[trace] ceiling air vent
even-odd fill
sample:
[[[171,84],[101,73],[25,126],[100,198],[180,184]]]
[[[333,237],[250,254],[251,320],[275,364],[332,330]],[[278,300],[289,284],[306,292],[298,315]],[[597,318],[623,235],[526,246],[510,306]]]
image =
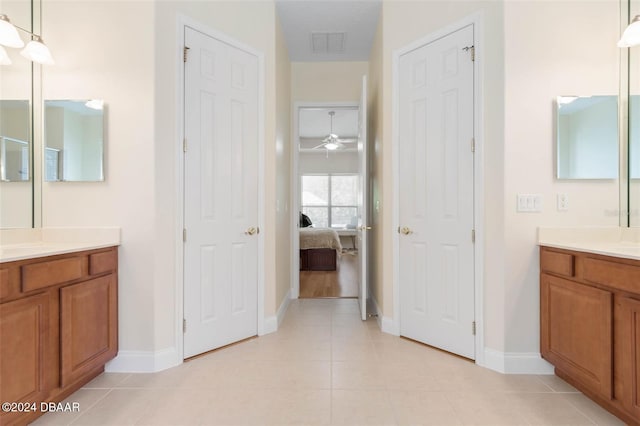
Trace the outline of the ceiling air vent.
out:
[[[312,52],[315,54],[323,54],[344,53],[345,49],[346,32],[313,32],[311,35],[311,40]]]

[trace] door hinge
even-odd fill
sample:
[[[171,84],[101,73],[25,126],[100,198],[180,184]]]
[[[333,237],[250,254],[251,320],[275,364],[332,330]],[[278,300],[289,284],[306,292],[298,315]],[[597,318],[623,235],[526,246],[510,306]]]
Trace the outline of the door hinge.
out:
[[[186,319],[183,319],[183,333],[186,333],[187,329],[187,323]]]
[[[475,152],[475,138],[471,138],[471,152]]]
[[[476,323],[474,320],[472,323],[472,335],[476,335]]]
[[[183,228],[183,242],[186,242],[187,240],[187,233],[186,228]]]
[[[186,136],[183,140],[183,152],[186,153],[187,151],[187,141]]]
[[[474,243],[475,243],[476,236],[475,235],[475,231],[473,228],[471,231],[471,242]]]
[[[475,47],[473,44],[472,46],[468,46],[463,48],[464,51],[470,52],[471,56],[471,59],[474,63],[475,59]]]
[[[186,46],[184,46],[183,49],[183,62],[186,63],[187,61],[188,52],[190,48]]]

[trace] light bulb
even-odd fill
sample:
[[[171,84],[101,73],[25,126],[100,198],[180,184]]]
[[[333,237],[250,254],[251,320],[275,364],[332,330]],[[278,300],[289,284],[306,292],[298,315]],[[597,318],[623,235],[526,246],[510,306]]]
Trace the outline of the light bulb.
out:
[[[640,44],[640,15],[636,15],[629,26],[625,30],[621,38],[618,43],[618,47],[632,47]]]
[[[10,21],[7,15],[1,14],[0,17],[0,44],[8,47],[17,48],[21,48],[24,46],[24,42],[20,38],[18,32],[16,28]]]
[[[54,61],[49,50],[42,40],[39,36],[34,36],[34,39],[29,42],[25,48],[21,51],[21,55],[34,62],[42,64],[53,65]]]

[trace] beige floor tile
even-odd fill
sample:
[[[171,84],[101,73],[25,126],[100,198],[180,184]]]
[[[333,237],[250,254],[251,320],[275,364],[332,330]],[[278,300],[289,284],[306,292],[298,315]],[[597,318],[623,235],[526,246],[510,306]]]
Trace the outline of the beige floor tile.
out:
[[[394,417],[393,410],[390,403],[388,395],[385,391],[349,390],[332,390],[332,413],[331,422],[335,425],[392,425],[397,424]]]
[[[197,389],[172,389],[158,396],[146,409],[135,424],[138,425],[159,426],[168,425],[197,425],[204,424],[210,405],[210,393]]]
[[[349,361],[341,362],[332,362],[332,389],[385,389],[385,378],[381,367],[378,362]]]
[[[449,401],[461,422],[466,425],[481,425],[494,426],[503,425],[507,426],[514,425],[527,425],[528,423],[517,408],[509,402],[513,395],[496,392],[470,392],[446,392],[444,393]]]
[[[559,392],[578,393],[579,391],[571,385],[562,379],[555,375],[537,375],[538,379],[540,380],[552,390],[555,392]]]
[[[285,323],[279,328],[277,333],[274,334],[272,338],[284,340],[297,339],[303,341],[311,341],[317,339],[323,340],[330,339],[332,330],[330,320],[329,318],[323,324],[313,325],[306,325],[295,323],[295,319]]]
[[[326,425],[330,424],[331,418],[331,390],[309,390],[297,391],[285,390],[271,393],[265,396],[267,405],[263,419],[264,424],[279,425]]]
[[[414,391],[392,391],[390,394],[390,399],[394,414],[398,424],[403,425],[460,425],[461,423],[451,405],[444,394],[440,392]]]
[[[186,379],[189,377],[189,371],[192,365],[193,364],[187,362],[175,367],[154,373],[144,373],[132,374],[112,387],[116,388],[169,388],[184,387]]]
[[[332,325],[332,339],[335,340],[364,341],[371,341],[371,336],[369,332],[369,328],[365,325],[359,320],[359,322],[348,324],[350,323],[338,323]]]
[[[595,423],[577,409],[566,399],[564,394],[554,393],[543,393],[539,394],[529,393],[518,393],[510,395],[509,403],[512,403],[514,408],[517,409],[527,422],[534,425],[593,425]]]
[[[332,325],[336,326],[337,325],[343,326],[347,325],[352,325],[356,324],[365,326],[367,324],[362,321],[359,311],[356,308],[356,311],[348,313],[346,312],[334,312],[331,317]]]
[[[388,362],[380,365],[384,377],[386,388],[398,391],[438,391],[442,389],[439,381],[435,380],[430,367],[424,363],[414,362]]]
[[[121,382],[130,376],[132,374],[126,373],[102,373],[90,382],[83,386],[83,388],[104,389],[108,389],[112,388],[116,386]]]
[[[503,375],[477,366],[472,362],[416,342],[381,332],[376,320],[360,321],[358,301],[342,299],[306,299],[291,302],[285,319],[277,332],[211,352],[174,368],[151,374],[102,374],[67,400],[81,403],[81,413],[49,413],[33,424],[124,425],[322,425],[331,424],[364,425],[386,424],[489,425],[618,425],[622,423],[556,376]]]
[[[375,362],[379,360],[372,342],[368,340],[358,340],[354,341],[341,339],[335,339],[332,343],[332,361],[352,361],[359,360]]]
[[[359,303],[358,303],[357,299],[346,299],[345,298],[346,302],[340,303],[335,304],[332,310],[333,315],[340,314],[352,314],[359,315],[360,311]]]
[[[581,393],[564,394],[564,398],[570,402],[577,409],[591,420],[598,425],[615,426],[623,426],[625,423],[601,407]]]
[[[79,412],[48,412],[31,424],[35,425],[69,425],[84,413],[88,411],[91,407],[110,392],[110,389],[80,389],[62,402],[63,404],[70,403],[79,403]]]
[[[72,425],[117,425],[122,426],[129,425],[133,425],[140,420],[151,404],[163,395],[175,391],[170,389],[113,389],[93,406],[74,421]]]

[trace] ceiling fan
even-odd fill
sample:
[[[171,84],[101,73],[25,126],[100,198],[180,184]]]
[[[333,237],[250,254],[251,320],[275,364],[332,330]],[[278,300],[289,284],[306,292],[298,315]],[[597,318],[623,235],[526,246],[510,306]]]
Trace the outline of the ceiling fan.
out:
[[[349,138],[341,139],[337,134],[333,133],[333,118],[335,114],[335,111],[329,111],[328,113],[330,117],[330,131],[328,135],[323,139],[321,144],[316,146],[311,149],[321,149],[323,148],[329,151],[337,150],[344,147],[344,144],[354,143],[357,142],[357,138]]]

